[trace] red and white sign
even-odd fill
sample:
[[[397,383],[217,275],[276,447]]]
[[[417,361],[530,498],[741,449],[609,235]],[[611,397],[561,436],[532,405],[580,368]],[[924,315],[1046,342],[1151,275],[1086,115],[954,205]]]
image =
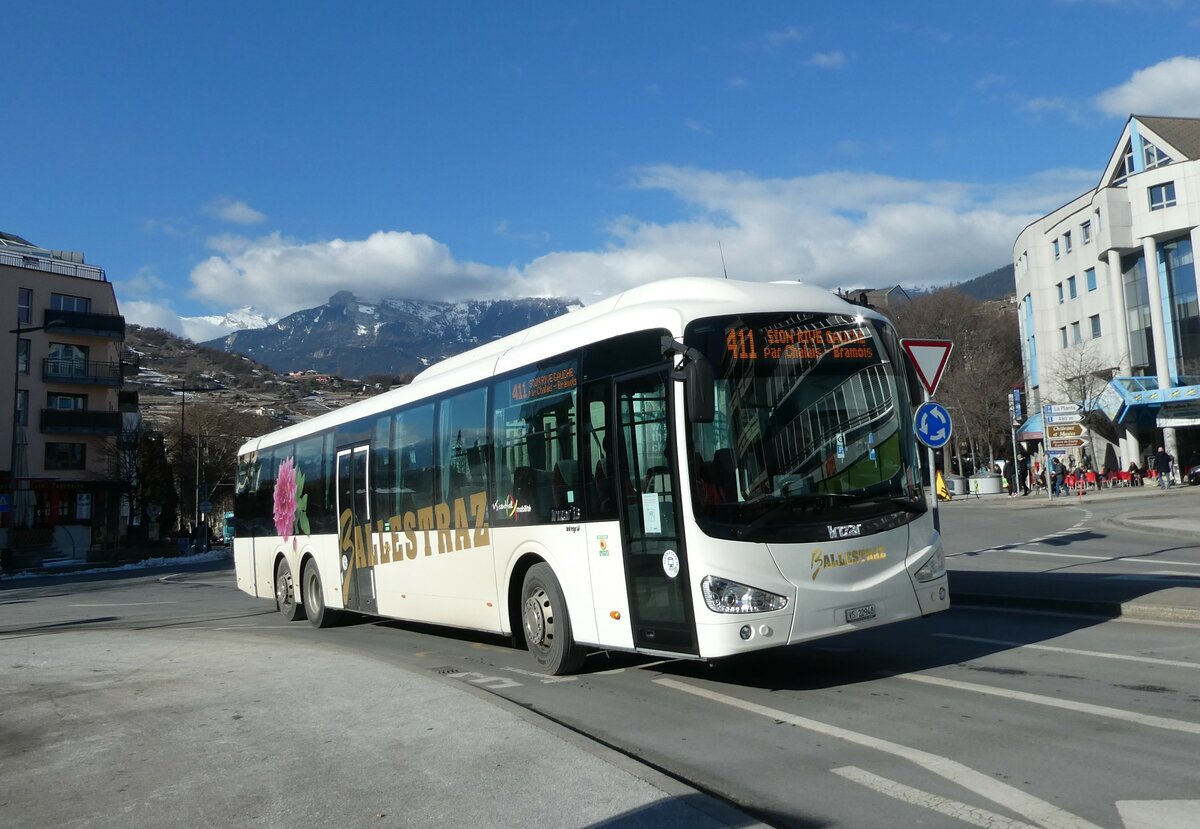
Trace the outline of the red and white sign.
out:
[[[904,338],[900,342],[912,363],[920,380],[929,394],[933,395],[939,384],[953,346],[952,341]]]

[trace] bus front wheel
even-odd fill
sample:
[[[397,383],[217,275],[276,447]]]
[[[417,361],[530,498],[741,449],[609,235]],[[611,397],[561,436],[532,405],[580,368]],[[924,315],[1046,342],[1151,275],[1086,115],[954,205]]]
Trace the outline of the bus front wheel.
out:
[[[305,618],[304,607],[297,602],[296,587],[289,564],[285,558],[281,558],[276,568],[275,577],[275,592],[277,604],[277,608],[287,621],[295,621]]]
[[[326,628],[334,626],[339,623],[341,615],[339,611],[327,607],[324,602],[323,593],[319,571],[317,566],[313,560],[309,559],[304,565],[302,578],[304,591],[303,596],[308,618],[314,628]]]
[[[586,654],[573,640],[569,617],[561,589],[549,564],[539,563],[532,566],[525,576],[522,589],[522,624],[527,645],[537,664],[549,674],[558,675],[570,673],[580,667]]]

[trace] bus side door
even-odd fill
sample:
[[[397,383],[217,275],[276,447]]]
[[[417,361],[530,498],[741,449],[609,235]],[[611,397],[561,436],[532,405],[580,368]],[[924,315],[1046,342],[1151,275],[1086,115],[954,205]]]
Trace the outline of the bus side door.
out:
[[[339,553],[343,600],[346,608],[372,614],[378,613],[374,577],[374,556],[371,541],[371,527],[369,474],[370,444],[358,446],[339,450],[337,456],[337,492],[339,523]]]
[[[616,379],[617,468],[619,477],[617,490],[632,630],[635,647],[649,651],[693,654],[698,653],[685,545],[681,530],[671,423],[673,387],[663,369],[649,371]]]

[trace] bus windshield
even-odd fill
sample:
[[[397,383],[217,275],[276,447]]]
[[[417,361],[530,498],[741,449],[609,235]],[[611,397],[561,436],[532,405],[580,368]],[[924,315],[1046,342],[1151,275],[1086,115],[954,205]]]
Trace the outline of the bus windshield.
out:
[[[797,542],[827,540],[845,525],[856,525],[853,534],[866,534],[907,523],[925,511],[912,418],[912,406],[902,353],[892,328],[885,323],[851,315],[787,312],[707,318],[691,323],[685,333],[686,344],[701,350],[713,367],[717,416],[712,422],[691,424],[688,449],[696,518],[701,529],[710,536],[749,541]]]

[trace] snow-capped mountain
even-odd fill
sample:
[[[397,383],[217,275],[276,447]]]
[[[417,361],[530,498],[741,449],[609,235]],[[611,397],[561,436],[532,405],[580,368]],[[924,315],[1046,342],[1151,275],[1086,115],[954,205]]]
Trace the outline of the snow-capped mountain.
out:
[[[334,294],[326,304],[294,313],[265,326],[240,330],[203,343],[211,348],[242,353],[281,372],[312,369],[346,377],[361,377],[369,374],[417,372],[441,359],[580,307],[579,301],[557,298],[530,298],[510,300],[476,300],[454,303],[402,299],[360,300],[347,290]]]

